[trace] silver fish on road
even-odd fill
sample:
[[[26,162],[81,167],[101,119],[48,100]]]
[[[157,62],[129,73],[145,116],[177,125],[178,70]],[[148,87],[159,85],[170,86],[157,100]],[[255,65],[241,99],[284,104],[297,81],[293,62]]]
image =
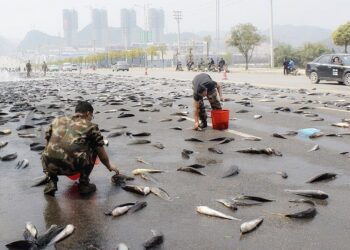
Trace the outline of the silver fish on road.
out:
[[[37,229],[36,228],[31,222],[27,222],[25,228],[25,232],[24,230],[23,236],[25,240],[34,241],[37,239],[38,233]]]
[[[222,177],[223,178],[225,178],[233,176],[239,174],[240,169],[239,168],[239,167],[234,165],[232,166],[226,171],[224,173]]]
[[[161,198],[165,200],[170,201],[171,199],[168,193],[163,189],[159,187],[151,187],[150,190],[152,193]]]
[[[182,171],[196,174],[204,176],[205,176],[207,175],[194,168],[190,167],[181,167],[176,170],[178,171]]]
[[[319,145],[317,144],[311,148],[308,152],[316,151],[320,149]]]
[[[125,185],[121,187],[126,191],[132,192],[137,194],[144,195],[148,195],[150,193],[150,189],[149,187],[145,187],[133,185]]]
[[[144,243],[143,242],[143,247],[146,249],[151,249],[156,247],[160,245],[164,242],[164,235],[160,232],[153,230],[151,230],[153,235],[152,238],[151,238]]]
[[[136,204],[134,203],[122,203],[124,204],[120,204],[112,208],[112,209],[105,212],[104,213],[105,215],[110,216],[114,216],[116,217],[124,214],[127,213],[130,208]]]
[[[263,222],[263,218],[257,218],[259,219],[250,220],[252,221],[245,222],[241,224],[240,229],[241,234],[245,234],[250,232],[258,228]]]
[[[314,198],[323,200],[328,198],[330,196],[324,192],[320,190],[290,190],[286,189],[285,192],[287,192],[302,196]]]
[[[333,173],[330,173],[326,172],[328,173],[323,173],[315,176],[311,178],[307,181],[305,182],[308,183],[312,183],[320,181],[332,179],[336,178],[337,174]]]
[[[196,210],[198,213],[206,215],[220,218],[224,219],[240,221],[242,220],[225,214],[210,208],[206,206],[197,206]]]
[[[49,246],[55,244],[60,241],[69,236],[73,233],[75,228],[74,227],[72,224],[68,224],[59,234],[54,237],[48,245]]]
[[[279,213],[275,215],[278,215],[290,218],[301,219],[309,219],[315,217],[315,216],[317,212],[315,207],[312,207],[305,210],[299,212],[293,213],[283,214]]]
[[[128,250],[129,249],[126,244],[122,243],[120,243],[117,245],[117,249],[115,250]]]
[[[237,206],[233,201],[226,199],[217,199],[219,200],[215,200],[218,202],[229,208],[234,211],[238,210]]]

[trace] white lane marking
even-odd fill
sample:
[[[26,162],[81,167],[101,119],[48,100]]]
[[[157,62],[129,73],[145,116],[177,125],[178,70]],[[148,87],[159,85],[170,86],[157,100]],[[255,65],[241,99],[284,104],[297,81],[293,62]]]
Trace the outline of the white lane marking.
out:
[[[334,111],[345,112],[350,112],[350,111],[346,110],[336,109],[324,107],[316,107],[317,109],[321,109]]]
[[[234,134],[242,137],[249,138],[256,138],[260,140],[262,140],[262,138],[252,135],[247,134],[237,131],[229,129],[223,131]],[[183,117],[190,121],[194,122],[194,119],[193,119],[189,117]],[[212,126],[212,123],[208,123],[209,126]]]

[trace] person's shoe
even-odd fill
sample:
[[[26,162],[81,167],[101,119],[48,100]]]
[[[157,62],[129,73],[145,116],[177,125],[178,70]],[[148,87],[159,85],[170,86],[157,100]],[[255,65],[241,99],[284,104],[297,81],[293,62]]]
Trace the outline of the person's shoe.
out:
[[[57,191],[57,182],[54,181],[50,179],[48,183],[47,182],[46,186],[44,190],[44,194],[46,195],[49,195],[54,196],[56,191]]]
[[[202,123],[198,126],[202,129],[203,129],[207,127],[207,122],[200,122]]]
[[[79,193],[82,194],[87,194],[92,193],[96,191],[96,185],[91,183],[84,184],[80,183],[79,182],[78,188],[79,186]]]

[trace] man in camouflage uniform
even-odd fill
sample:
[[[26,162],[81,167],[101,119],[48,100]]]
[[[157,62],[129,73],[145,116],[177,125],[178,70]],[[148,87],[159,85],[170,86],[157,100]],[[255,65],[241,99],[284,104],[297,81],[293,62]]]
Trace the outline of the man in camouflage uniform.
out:
[[[93,118],[93,106],[89,103],[85,101],[78,103],[75,109],[75,114],[71,117],[61,117],[54,119],[49,129],[46,133],[47,144],[41,158],[44,172],[48,177],[49,181],[44,191],[45,194],[54,195],[57,190],[58,175],[64,175],[68,176],[80,173],[79,186],[79,193],[84,194],[95,192],[96,186],[89,182],[89,176],[93,168],[97,155],[109,171],[113,171],[119,174],[119,172],[115,166],[110,164],[108,156],[104,148],[104,141],[97,125],[91,122]]]
[[[210,76],[206,73],[203,73],[196,75],[192,82],[193,86],[194,110],[194,121],[195,119],[194,129],[203,128],[207,128],[207,116],[203,100],[203,97],[207,97],[210,103],[212,109],[222,109],[221,104],[218,98],[219,93],[220,100],[223,101],[222,89],[220,84],[212,80]],[[201,120],[201,124],[199,124],[199,120]]]

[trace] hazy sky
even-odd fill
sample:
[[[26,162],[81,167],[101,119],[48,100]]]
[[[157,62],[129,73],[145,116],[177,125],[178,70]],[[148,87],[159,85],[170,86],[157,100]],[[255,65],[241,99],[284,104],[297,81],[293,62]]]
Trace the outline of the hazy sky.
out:
[[[91,8],[103,8],[107,10],[108,15],[109,26],[119,26],[120,21],[120,8],[135,8],[137,15],[137,21],[140,27],[144,27],[144,13],[143,8],[144,4],[149,4],[149,8],[162,8],[165,12],[165,32],[176,32],[176,23],[173,18],[172,10],[183,10],[183,19],[181,22],[181,31],[199,32],[200,31],[215,31],[215,12],[216,0],[104,0],[1,0],[0,13],[0,36],[12,39],[22,39],[27,32],[32,29],[36,29],[52,35],[63,35],[62,26],[62,9],[67,8],[72,8],[78,11],[79,30],[91,22],[90,12]],[[274,18],[275,24],[309,25],[322,27],[332,29],[345,22],[350,21],[349,8],[350,10],[350,0],[273,0],[274,4]],[[252,23],[260,29],[265,29],[269,27],[269,16],[270,0],[220,0],[221,6],[221,13],[220,26],[221,30],[230,30],[231,27],[239,23],[248,22]]]

